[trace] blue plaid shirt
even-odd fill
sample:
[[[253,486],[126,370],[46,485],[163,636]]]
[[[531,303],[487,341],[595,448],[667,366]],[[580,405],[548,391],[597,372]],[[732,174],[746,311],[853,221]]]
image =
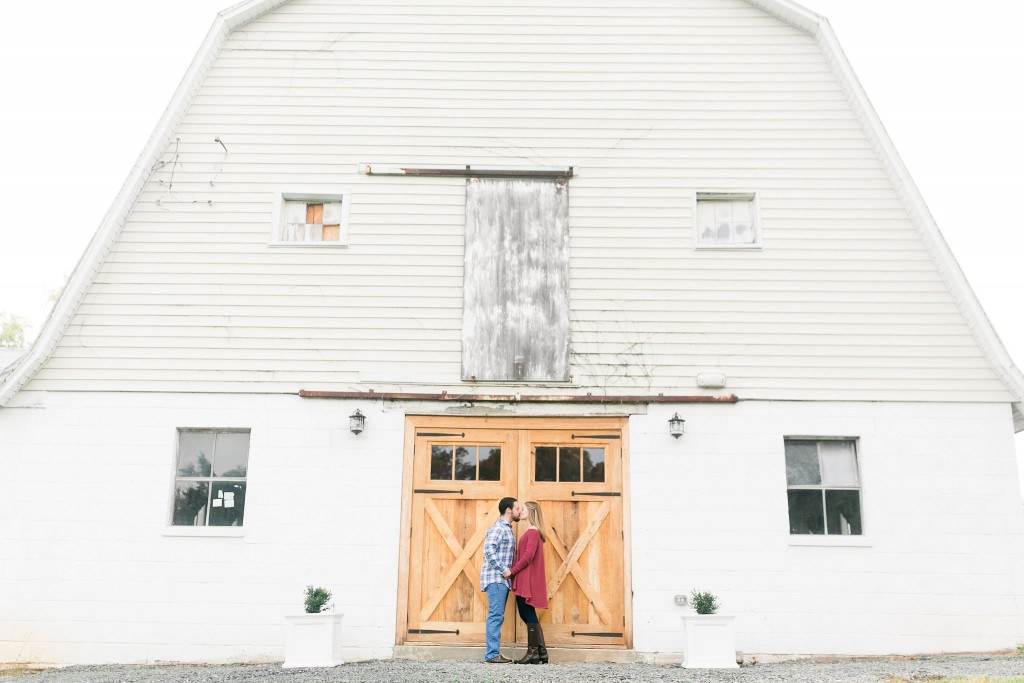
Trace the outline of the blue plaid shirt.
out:
[[[501,582],[511,589],[510,581],[502,576],[503,572],[510,569],[513,562],[515,547],[515,537],[510,524],[503,519],[499,519],[488,531],[483,544],[484,560],[482,564],[480,584],[481,591],[485,591],[490,584]]]

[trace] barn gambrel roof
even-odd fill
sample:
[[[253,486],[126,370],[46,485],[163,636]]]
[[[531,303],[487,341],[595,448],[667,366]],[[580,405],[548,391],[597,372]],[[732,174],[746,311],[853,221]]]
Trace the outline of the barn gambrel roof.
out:
[[[814,37],[836,77],[930,254],[987,359],[1016,400],[1013,405],[1014,429],[1024,432],[1024,374],[1016,367],[973,292],[850,65],[826,19],[790,0],[745,0],[750,4]],[[128,177],[79,261],[62,295],[30,351],[0,385],[0,407],[4,406],[33,376],[49,358],[121,230],[154,165],[170,140],[230,33],[235,29],[285,4],[290,0],[246,0],[219,13],[173,97]]]

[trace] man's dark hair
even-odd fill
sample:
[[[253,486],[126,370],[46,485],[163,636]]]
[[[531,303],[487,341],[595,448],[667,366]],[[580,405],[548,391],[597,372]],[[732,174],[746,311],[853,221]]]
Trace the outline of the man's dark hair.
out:
[[[503,515],[509,509],[513,507],[516,501],[516,498],[510,497],[503,497],[499,502],[498,506],[499,514]]]

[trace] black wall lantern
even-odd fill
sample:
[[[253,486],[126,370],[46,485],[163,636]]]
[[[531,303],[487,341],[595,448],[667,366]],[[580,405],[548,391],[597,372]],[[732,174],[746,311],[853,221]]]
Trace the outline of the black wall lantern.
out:
[[[678,439],[683,433],[685,420],[681,418],[676,412],[669,420],[669,432],[673,437]]]
[[[349,416],[350,422],[350,429],[352,433],[357,435],[363,431],[365,426],[365,416],[357,409]]]

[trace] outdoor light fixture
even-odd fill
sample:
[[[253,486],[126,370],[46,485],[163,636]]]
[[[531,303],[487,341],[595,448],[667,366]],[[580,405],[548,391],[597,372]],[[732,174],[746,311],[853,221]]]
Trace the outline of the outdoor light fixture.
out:
[[[349,427],[353,434],[357,435],[363,431],[365,426],[365,417],[357,408],[354,413],[349,416],[350,422]]]
[[[675,438],[679,438],[683,433],[685,420],[681,418],[676,412],[669,420],[669,433]]]

